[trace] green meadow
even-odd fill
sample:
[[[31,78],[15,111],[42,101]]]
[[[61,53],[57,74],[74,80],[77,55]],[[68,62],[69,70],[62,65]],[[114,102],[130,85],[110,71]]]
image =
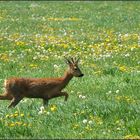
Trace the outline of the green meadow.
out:
[[[140,11],[140,2],[136,1],[93,1],[16,1],[1,1],[0,4],[0,94],[4,94],[4,88],[3,84],[5,79],[12,77],[32,77],[36,78],[51,77],[59,77],[63,76],[68,67],[64,60],[64,57],[80,57],[79,66],[85,77],[79,78],[74,77],[64,90],[70,95],[67,102],[64,101],[64,97],[55,98],[49,101],[49,105],[43,109],[42,99],[31,99],[25,98],[14,108],[8,109],[7,107],[11,101],[4,100],[0,100],[0,138],[17,138],[32,139],[39,138],[52,139],[56,138],[65,139],[96,139],[100,138],[109,139],[140,139]]]

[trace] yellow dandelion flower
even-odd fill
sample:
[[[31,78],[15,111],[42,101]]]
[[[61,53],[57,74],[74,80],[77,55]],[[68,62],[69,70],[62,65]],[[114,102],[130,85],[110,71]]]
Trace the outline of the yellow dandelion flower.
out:
[[[30,64],[29,66],[32,68],[37,68],[39,66],[36,64]]]
[[[18,46],[24,46],[25,44],[25,42],[21,41],[17,41],[16,44]]]
[[[23,126],[27,126],[27,123],[24,123]]]
[[[23,122],[15,122],[15,124],[20,126],[22,123]]]
[[[25,117],[24,116],[23,112],[22,114],[20,114],[21,117]]]
[[[9,56],[6,54],[1,54],[0,57],[1,60],[5,61],[9,61]]]
[[[97,65],[92,63],[90,66],[94,68],[98,67],[97,66]]]
[[[29,127],[32,127],[32,124],[28,124]]]
[[[100,119],[97,123],[97,124],[102,125],[103,123],[102,119],[101,121]]]
[[[15,123],[10,123],[9,125],[10,127],[14,127],[15,125]]]
[[[120,120],[118,120],[114,123],[119,124],[120,122]]]
[[[73,17],[69,18],[48,18],[48,20],[57,21],[77,21],[81,20],[81,19]]]
[[[6,118],[9,118],[10,115],[8,114],[7,113]]]
[[[18,114],[18,111],[15,111],[15,114]]]
[[[53,112],[57,110],[57,109],[56,105],[53,105],[50,109],[52,110],[50,111],[54,111]]]
[[[74,124],[73,127],[73,129],[76,129],[80,126],[78,124]]]
[[[72,17],[67,20],[72,21],[77,21],[81,20],[81,19],[73,17]]]
[[[99,70],[93,73],[97,74],[99,74],[103,73]]]
[[[108,38],[107,37],[105,41],[108,42],[111,40]]]
[[[92,131],[92,128],[88,125],[84,128],[88,131]]]
[[[116,100],[120,101],[121,100],[121,96],[116,96],[116,98],[115,96]]]
[[[120,66],[119,69],[120,71],[125,72],[127,71],[127,68],[124,66]]]
[[[79,114],[75,112],[75,113],[72,114],[75,116],[77,116]]]
[[[17,117],[19,115],[16,113],[15,112],[14,117]]]
[[[0,121],[3,121],[3,118],[0,118]]]
[[[1,37],[0,40],[1,41],[4,39]]]
[[[80,114],[85,114],[85,111],[81,111]]]
[[[12,113],[10,116],[11,118],[15,116],[13,115]]]
[[[136,135],[130,134],[125,136],[124,135],[124,139],[140,139],[140,137]]]

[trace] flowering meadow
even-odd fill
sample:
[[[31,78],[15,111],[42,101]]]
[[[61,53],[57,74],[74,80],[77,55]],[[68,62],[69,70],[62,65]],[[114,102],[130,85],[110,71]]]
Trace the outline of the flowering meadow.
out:
[[[15,108],[9,109],[7,107],[11,101],[0,100],[0,138],[58,138],[72,138],[76,139],[85,138],[102,138],[107,139],[111,138],[128,139],[140,139],[140,11],[140,2],[136,1],[125,2],[119,1],[73,1],[69,2],[63,1],[1,1],[0,4],[0,94],[4,93],[3,83],[6,78],[13,77],[33,77],[37,78],[48,77],[59,77],[63,75],[68,66],[64,62],[64,56],[80,56],[79,66],[84,75],[82,78],[73,78],[64,90],[70,94],[67,102],[64,101],[64,96],[50,100],[49,105],[44,108],[41,99],[32,99],[24,98]]]

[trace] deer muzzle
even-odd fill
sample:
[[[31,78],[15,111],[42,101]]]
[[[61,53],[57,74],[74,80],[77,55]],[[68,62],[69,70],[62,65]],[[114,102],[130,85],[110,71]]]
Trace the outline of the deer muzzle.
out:
[[[83,74],[82,74],[77,77],[83,77],[85,75]]]

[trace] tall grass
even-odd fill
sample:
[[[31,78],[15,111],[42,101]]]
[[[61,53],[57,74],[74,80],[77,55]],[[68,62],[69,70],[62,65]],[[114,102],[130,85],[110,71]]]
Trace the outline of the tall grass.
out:
[[[65,103],[63,98],[57,98],[50,100],[48,107],[42,110],[42,99],[25,99],[12,109],[7,108],[9,101],[0,101],[0,137],[5,138],[91,138],[140,138],[140,93],[140,62],[139,58],[140,54],[139,43],[140,36],[139,35],[140,21],[139,10],[140,6],[138,1],[126,2],[119,1],[113,2],[108,1],[100,2],[85,1],[66,2],[62,1],[56,2],[42,1],[24,1],[4,2],[0,2],[1,15],[0,16],[0,42],[0,92],[4,93],[3,86],[4,79],[11,77],[57,77],[62,76],[67,68],[63,59],[64,56],[81,56],[80,67],[85,75],[83,78],[73,78],[65,89],[69,94],[69,99]]]

